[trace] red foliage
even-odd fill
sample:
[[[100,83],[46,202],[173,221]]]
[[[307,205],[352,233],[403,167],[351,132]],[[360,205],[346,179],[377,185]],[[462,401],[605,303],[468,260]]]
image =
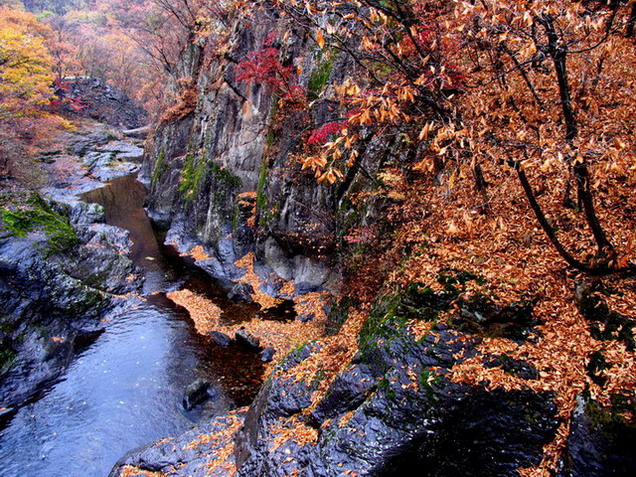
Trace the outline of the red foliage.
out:
[[[279,50],[273,47],[269,47],[262,50],[253,52],[249,54],[249,59],[240,63],[237,67],[238,73],[236,77],[238,81],[244,82],[249,84],[254,83],[260,83],[272,87],[284,100],[295,102],[302,100],[305,92],[303,87],[296,83],[294,77],[294,68],[291,66],[284,67],[279,59]]]
[[[73,112],[78,113],[82,111],[89,106],[80,98],[72,95],[72,88],[70,82],[58,77],[55,80],[53,85],[56,91],[56,95],[59,99],[50,100],[50,106],[53,111],[59,111],[64,108]]]
[[[273,31],[268,34],[264,43],[265,46],[270,47],[277,41],[279,35],[279,31]]]
[[[325,124],[320,128],[314,131],[309,138],[308,141],[309,144],[316,144],[321,145],[326,143],[332,135],[340,133],[342,130],[347,128],[348,124],[345,122],[330,122]]]

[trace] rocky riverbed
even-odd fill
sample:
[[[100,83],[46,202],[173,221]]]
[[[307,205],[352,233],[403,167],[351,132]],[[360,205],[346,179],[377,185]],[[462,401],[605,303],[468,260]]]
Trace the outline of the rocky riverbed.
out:
[[[136,178],[143,145],[99,123],[83,123],[80,129],[61,138],[57,148],[41,155],[49,179],[45,188],[20,192],[24,197],[5,202],[0,250],[2,321],[2,369],[0,391],[3,420],[0,435],[0,459],[3,463],[3,475],[106,475],[118,457],[135,446],[187,431],[192,425],[251,402],[262,380],[263,364],[258,354],[232,341],[219,346],[211,337],[197,333],[190,313],[165,295],[183,288],[226,309],[239,321],[253,315],[255,307],[231,303],[211,278],[194,265],[194,259],[182,257],[159,239],[143,208],[147,190]]]
[[[104,186],[102,180],[131,173],[138,169],[143,151],[139,144],[116,137],[116,132],[103,125],[93,124],[62,137],[58,148],[42,153],[41,159],[50,178],[46,187],[36,190],[21,190],[18,197],[5,197],[2,211],[3,223],[0,227],[0,265],[3,278],[0,282],[0,302],[2,306],[2,328],[3,354],[0,398],[5,414],[35,396],[45,384],[59,377],[68,365],[73,354],[96,338],[105,327],[101,321],[107,312],[115,310],[123,301],[119,296],[138,292],[142,283],[138,270],[127,256],[132,246],[128,232],[104,223],[104,211],[100,206],[80,201],[79,194]]]

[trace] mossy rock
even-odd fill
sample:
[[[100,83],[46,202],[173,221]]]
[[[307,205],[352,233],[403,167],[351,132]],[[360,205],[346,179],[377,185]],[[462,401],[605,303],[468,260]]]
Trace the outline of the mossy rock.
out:
[[[72,248],[80,242],[73,228],[70,224],[69,219],[57,213],[37,194],[33,194],[25,207],[10,209],[8,208],[0,209],[0,216],[4,227],[9,234],[18,237],[25,237],[30,233],[39,230],[43,231],[48,237],[48,241],[53,251],[60,251]]]
[[[361,329],[358,339],[361,351],[367,350],[375,345],[378,339],[391,339],[405,327],[406,323],[415,320],[423,320],[435,322],[441,312],[449,308],[453,298],[445,293],[435,293],[431,288],[419,283],[412,283],[405,291],[391,293],[384,296],[376,303],[369,317]]]
[[[151,180],[151,187],[153,187],[159,183],[165,172],[167,163],[166,158],[165,150],[161,150],[158,155],[155,164],[153,174]]]
[[[257,212],[259,219],[259,226],[263,227],[267,224],[267,220],[268,216],[266,212],[268,203],[268,197],[265,192],[265,188],[268,176],[268,168],[267,161],[263,160],[259,177],[257,189],[257,198],[256,202]]]

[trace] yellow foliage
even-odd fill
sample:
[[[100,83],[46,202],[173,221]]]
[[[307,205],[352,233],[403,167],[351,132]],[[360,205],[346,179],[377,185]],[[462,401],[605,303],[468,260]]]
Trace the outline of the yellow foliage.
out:
[[[47,46],[47,36],[50,32],[49,28],[39,23],[33,14],[6,7],[0,7],[0,119],[17,118],[42,114],[41,107],[48,105],[53,96],[52,84],[54,79],[52,67],[53,61]]]

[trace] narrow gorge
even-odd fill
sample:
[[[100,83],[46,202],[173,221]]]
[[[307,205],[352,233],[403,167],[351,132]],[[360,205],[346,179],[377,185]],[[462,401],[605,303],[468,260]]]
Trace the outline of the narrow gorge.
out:
[[[36,156],[44,178],[28,188],[6,180],[0,190],[0,474],[10,476],[213,477],[458,476],[632,476],[636,470],[635,273],[629,256],[636,223],[630,178],[631,120],[619,105],[634,103],[628,85],[635,73],[621,70],[622,80],[603,69],[619,68],[618,50],[629,47],[636,10],[574,2],[521,6],[513,2],[337,2],[262,1],[205,3],[170,72],[173,104],[162,109],[149,127],[143,109],[119,90],[91,78],[70,78],[59,95],[84,98],[90,108],[65,101],[70,126]],[[602,140],[587,119],[610,115]],[[585,16],[588,35],[575,41],[570,35]],[[568,51],[568,75],[560,76],[559,51]],[[597,95],[611,85],[619,91],[604,104]],[[609,43],[598,60],[596,41]]]

